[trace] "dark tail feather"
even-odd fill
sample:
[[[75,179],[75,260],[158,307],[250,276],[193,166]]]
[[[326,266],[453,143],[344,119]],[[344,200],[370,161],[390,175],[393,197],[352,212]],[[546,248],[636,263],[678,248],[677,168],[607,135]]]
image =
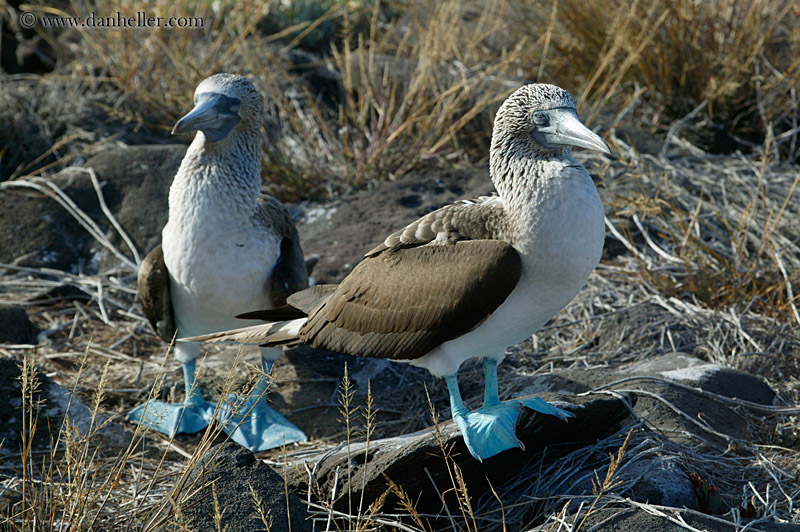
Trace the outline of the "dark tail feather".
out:
[[[314,285],[307,289],[292,294],[287,297],[287,303],[277,308],[252,311],[237,315],[236,318],[245,319],[255,319],[270,322],[285,321],[307,317],[317,306],[325,301],[336,289],[338,285],[330,284]]]
[[[262,320],[268,322],[286,321],[289,320],[306,317],[306,313],[303,312],[288,305],[285,305],[275,309],[268,309],[252,311],[237,315],[235,318],[253,320]]]

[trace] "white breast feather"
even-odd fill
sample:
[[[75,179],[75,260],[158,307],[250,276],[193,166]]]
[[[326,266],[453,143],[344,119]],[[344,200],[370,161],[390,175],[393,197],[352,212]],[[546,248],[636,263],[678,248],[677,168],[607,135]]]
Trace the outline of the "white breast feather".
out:
[[[236,319],[234,315],[251,310],[272,307],[268,284],[269,276],[279,256],[280,238],[263,227],[255,226],[251,207],[243,206],[236,208],[229,202],[219,201],[212,195],[203,198],[191,197],[191,202],[181,202],[181,198],[171,196],[170,204],[170,218],[162,233],[162,244],[165,262],[170,275],[170,289],[179,337],[203,334],[256,323]]]

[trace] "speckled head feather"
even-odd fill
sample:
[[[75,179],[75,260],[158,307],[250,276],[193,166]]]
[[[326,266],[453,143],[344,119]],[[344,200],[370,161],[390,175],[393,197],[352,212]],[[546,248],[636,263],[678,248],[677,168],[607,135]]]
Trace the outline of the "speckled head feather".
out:
[[[502,104],[495,119],[490,152],[490,166],[492,178],[499,193],[509,200],[532,183],[552,175],[560,175],[559,165],[575,163],[571,155],[572,146],[609,153],[608,147],[602,139],[582,123],[577,114],[575,102],[571,95],[565,90],[551,84],[529,84],[518,89]]]
[[[202,81],[197,87],[194,94],[194,100],[196,104],[199,95],[203,93],[215,93],[240,100],[239,115],[243,123],[249,125],[256,124],[260,126],[263,112],[263,102],[261,97],[253,83],[243,76],[226,73],[219,73],[211,76]]]
[[[521,87],[509,96],[501,106],[497,114],[494,125],[494,135],[515,134],[529,134],[533,127],[533,112],[542,111],[558,108],[566,108],[577,109],[574,100],[568,92],[557,86],[549,84],[529,84]]]

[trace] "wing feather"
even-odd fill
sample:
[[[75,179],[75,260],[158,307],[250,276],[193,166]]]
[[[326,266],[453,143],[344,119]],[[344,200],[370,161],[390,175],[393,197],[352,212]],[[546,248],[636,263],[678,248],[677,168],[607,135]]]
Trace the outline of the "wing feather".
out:
[[[270,290],[273,306],[278,307],[286,304],[287,297],[296,292],[308,288],[308,271],[294,222],[281,202],[269,194],[262,193],[259,198],[256,214],[256,218],[260,224],[269,230],[273,231],[281,238],[280,245],[280,255],[271,273]]]
[[[169,275],[164,260],[162,248],[160,244],[150,251],[140,265],[137,277],[137,288],[144,313],[157,335],[167,342],[171,342],[176,332],[174,317],[169,288]]]
[[[459,201],[436,210],[416,220],[402,229],[390,235],[379,245],[365,255],[373,256],[385,250],[422,245],[438,240],[449,242],[484,239],[491,240],[506,240],[503,205],[497,196],[483,196],[477,198]]]
[[[299,332],[299,339],[313,346],[354,355],[394,359],[413,359],[421,357],[442,343],[465,333],[479,324],[503,302],[515,287],[521,274],[521,259],[515,249],[507,243],[496,240],[468,240],[445,246],[430,245],[407,248],[389,249],[363,260],[310,316]]]

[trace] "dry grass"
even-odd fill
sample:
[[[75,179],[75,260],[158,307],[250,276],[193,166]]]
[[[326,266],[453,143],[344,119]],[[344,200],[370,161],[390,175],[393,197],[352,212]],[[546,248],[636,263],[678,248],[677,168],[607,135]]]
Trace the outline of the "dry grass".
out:
[[[308,3],[289,11],[279,3],[235,2],[171,4],[162,0],[137,6],[123,1],[103,5],[109,13],[138,11],[203,18],[204,28],[186,31],[164,28],[132,32],[123,28],[76,28],[81,46],[73,47],[56,71],[42,80],[52,92],[59,84],[78,100],[87,100],[108,119],[166,136],[173,122],[189,108],[197,81],[219,70],[233,70],[250,76],[275,106],[265,124],[272,144],[264,148],[265,179],[286,197],[308,197],[375,180],[398,178],[407,172],[486,156],[493,109],[523,80],[551,80],[575,92],[590,124],[603,112],[622,110],[633,83],[641,85],[644,97],[655,109],[649,128],[665,127],[700,105],[709,144],[718,133],[731,133],[759,145],[770,136],[773,148],[790,160],[797,157],[798,100],[795,89],[800,75],[798,14],[789,1],[775,0],[742,3],[731,0],[700,4],[688,1],[636,3],[570,2],[544,5],[510,0],[483,2],[336,2]],[[317,56],[289,61],[288,50],[311,45]],[[303,74],[329,75],[328,88],[302,79]],[[86,139],[52,136],[49,141],[61,146]],[[62,13],[85,14],[77,2]],[[15,175],[37,168],[28,159]]]
[[[796,221],[800,213],[797,186],[800,181],[800,172],[794,167],[774,164],[766,154],[760,159],[740,157],[726,158],[723,166],[718,158],[706,156],[674,159],[668,163],[663,159],[636,154],[622,141],[615,139],[624,155],[618,162],[624,169],[624,178],[618,179],[619,169],[605,169],[601,175],[609,190],[605,200],[614,213],[606,225],[625,242],[635,242],[642,250],[634,249],[634,244],[627,244],[640,264],[639,276],[659,293],[699,302],[708,308],[722,310],[730,308],[752,310],[761,315],[774,316],[800,324],[795,286],[800,282],[800,228]]]
[[[333,48],[333,62],[343,79],[344,97],[337,126],[341,129],[349,181],[356,184],[373,179],[397,178],[407,172],[424,167],[427,161],[441,155],[446,161],[468,153],[484,154],[486,150],[487,132],[492,130],[489,110],[495,108],[516,86],[504,81],[519,61],[522,47],[515,47],[502,57],[486,60],[484,42],[503,29],[502,21],[489,15],[481,17],[477,29],[461,24],[464,9],[459,3],[445,2],[432,8],[423,19],[419,14],[407,22],[408,26],[401,34],[386,30],[380,19],[380,4],[376,2],[367,34],[346,32],[341,45]]]
[[[707,116],[732,131],[752,138],[764,135],[766,128],[780,125],[785,128],[796,121],[795,97],[792,88],[797,82],[800,70],[795,53],[798,44],[797,21],[798,13],[791,2],[766,0],[747,2],[728,0],[700,3],[688,1],[672,2],[583,2],[571,1],[560,3],[557,22],[562,24],[553,41],[556,57],[570,58],[570,64],[557,65],[556,76],[574,69],[586,75],[582,93],[595,111],[598,105],[615,96],[621,82],[638,81],[673,119],[683,116],[702,102],[707,102]],[[592,50],[603,50],[599,55]]]

